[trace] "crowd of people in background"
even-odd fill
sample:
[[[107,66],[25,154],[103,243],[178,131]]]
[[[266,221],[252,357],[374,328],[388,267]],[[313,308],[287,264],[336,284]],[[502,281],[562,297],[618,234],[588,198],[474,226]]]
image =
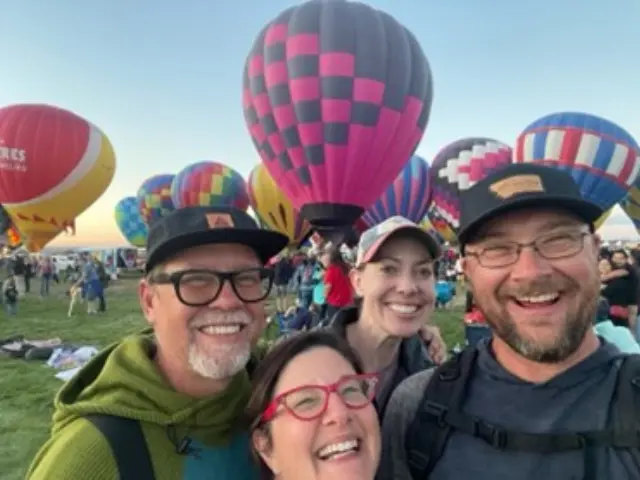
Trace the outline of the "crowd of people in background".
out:
[[[0,258],[0,272],[5,273],[1,285],[0,302],[8,316],[15,316],[18,312],[18,303],[30,293],[36,293],[39,297],[44,299],[50,295],[52,283],[68,285],[67,295],[73,286],[81,288],[82,299],[87,302],[87,313],[91,315],[100,312],[106,312],[105,290],[110,280],[103,264],[97,259],[89,254],[81,254],[76,263],[67,265],[64,269],[52,257],[44,255],[36,256],[21,251],[12,255]],[[33,282],[39,278],[39,287],[37,291],[33,291]]]
[[[614,325],[629,328],[636,339],[640,338],[640,331],[638,327],[638,306],[640,302],[640,250],[634,248],[629,251],[621,248],[611,249],[606,247],[601,249],[600,254],[599,266],[601,277],[601,298],[600,315],[601,319],[609,319]]]

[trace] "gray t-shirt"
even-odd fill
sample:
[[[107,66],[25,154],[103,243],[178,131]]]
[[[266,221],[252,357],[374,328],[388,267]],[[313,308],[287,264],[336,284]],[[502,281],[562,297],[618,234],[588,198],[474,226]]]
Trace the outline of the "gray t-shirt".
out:
[[[606,425],[611,401],[618,373],[620,353],[614,346],[603,341],[601,347],[584,361],[545,383],[532,384],[515,377],[505,370],[493,357],[487,342],[480,342],[478,355],[463,408],[464,412],[506,429],[531,433],[556,433],[603,429]],[[482,440],[463,433],[454,431],[441,458],[427,480],[584,480],[584,453],[580,451],[544,455],[526,452],[502,452],[493,448]],[[413,419],[433,370],[427,370],[408,378],[396,388],[389,403],[383,423],[383,452],[377,479],[382,480],[411,480],[405,445],[406,430]],[[628,452],[619,452],[603,447],[596,451],[597,480],[640,480],[640,470]]]

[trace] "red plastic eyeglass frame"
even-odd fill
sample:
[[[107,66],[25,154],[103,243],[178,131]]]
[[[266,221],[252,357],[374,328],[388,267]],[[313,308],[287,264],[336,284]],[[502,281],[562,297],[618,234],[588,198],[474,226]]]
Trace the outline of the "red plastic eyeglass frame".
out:
[[[379,379],[378,373],[371,373],[369,374],[360,374],[343,376],[335,383],[328,385],[307,384],[291,389],[280,394],[271,401],[264,411],[261,417],[261,423],[266,423],[272,420],[277,412],[278,406],[282,403],[288,412],[298,420],[306,421],[310,421],[320,417],[325,413],[328,407],[330,394],[338,392],[338,387],[346,381],[357,379],[360,380],[374,380],[376,383]],[[311,417],[301,417],[290,409],[283,400],[290,394],[310,387],[320,389],[326,392],[324,403],[318,414]],[[357,407],[350,406],[343,401],[346,407],[352,410],[364,408],[367,404]],[[375,382],[370,394],[370,402],[375,396],[376,386]]]

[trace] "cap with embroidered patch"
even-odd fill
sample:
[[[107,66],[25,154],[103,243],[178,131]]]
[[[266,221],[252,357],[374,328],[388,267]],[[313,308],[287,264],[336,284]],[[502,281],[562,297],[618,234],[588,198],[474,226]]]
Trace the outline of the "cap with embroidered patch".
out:
[[[225,243],[246,245],[255,251],[262,262],[266,264],[269,259],[279,253],[288,243],[288,238],[284,235],[277,232],[261,229],[253,219],[244,211],[228,207],[201,207],[197,206],[177,209],[166,216],[156,221],[150,226],[147,241],[147,260],[145,269],[148,273],[154,266],[167,259],[174,254],[189,248],[209,244],[216,244]]]
[[[495,171],[468,189],[460,193],[460,226],[457,235],[461,250],[482,225],[501,214],[518,209],[534,207],[560,209],[570,212],[592,225],[605,211],[599,206],[583,198],[579,187],[570,174],[552,167],[530,163],[515,163]]]
[[[418,225],[403,217],[399,216],[393,216],[367,230],[361,235],[357,250],[357,258],[356,265],[360,266],[370,261],[382,246],[391,236],[400,231],[404,231],[413,233],[416,239],[425,245],[429,253],[434,260],[440,256],[441,252],[441,247],[437,240],[426,231]]]

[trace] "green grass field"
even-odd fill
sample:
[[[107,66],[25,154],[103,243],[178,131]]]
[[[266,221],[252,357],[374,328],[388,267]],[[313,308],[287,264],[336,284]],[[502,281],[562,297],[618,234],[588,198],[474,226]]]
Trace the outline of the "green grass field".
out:
[[[124,280],[112,284],[107,291],[108,313],[100,316],[86,316],[84,305],[77,306],[75,316],[70,319],[66,316],[68,304],[63,287],[54,287],[50,298],[42,299],[34,293],[30,294],[20,303],[18,315],[8,319],[4,311],[0,312],[0,339],[21,333],[29,339],[39,339],[59,337],[65,342],[105,346],[128,334],[135,332],[146,326],[137,302],[135,280]],[[16,480],[24,478],[25,471],[36,452],[47,437],[52,413],[52,398],[63,383],[54,378],[55,371],[40,362],[20,360],[0,356],[0,480]],[[460,307],[435,314],[435,323],[439,326],[449,347],[462,340],[463,332]],[[37,291],[40,285],[36,281],[33,287]]]

